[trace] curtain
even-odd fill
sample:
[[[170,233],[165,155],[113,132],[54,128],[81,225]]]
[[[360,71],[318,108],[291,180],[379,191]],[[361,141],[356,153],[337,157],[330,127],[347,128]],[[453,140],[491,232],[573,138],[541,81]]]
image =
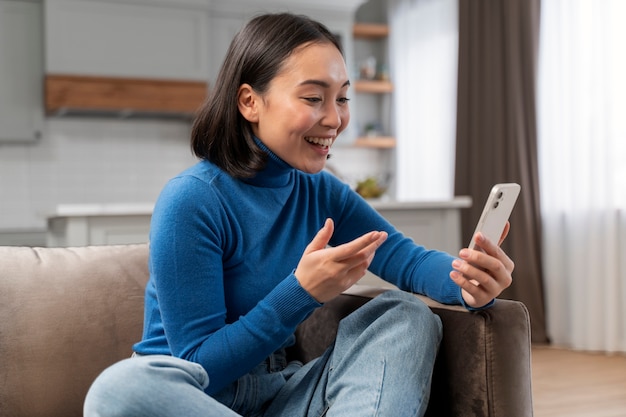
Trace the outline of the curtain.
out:
[[[624,43],[626,39],[626,2],[619,0],[542,0],[542,11],[538,101],[538,121],[544,249],[548,328],[554,343],[576,349],[626,353],[626,70]]]
[[[396,157],[396,199],[400,201],[433,200],[450,200],[454,194],[454,172],[457,62],[458,39],[457,0],[388,0],[388,19],[391,30],[389,38],[390,70],[391,79],[396,86],[393,97],[395,135],[397,139]]]
[[[522,188],[521,195],[511,217],[511,232],[502,247],[516,263],[512,286],[503,293],[502,297],[522,301],[529,309],[533,342],[547,342],[543,289],[541,236],[535,100],[538,48],[540,0],[459,0],[459,40],[455,189],[456,195],[471,195],[475,204],[462,215],[463,240],[469,242],[487,196],[493,184],[500,182],[518,182]]]

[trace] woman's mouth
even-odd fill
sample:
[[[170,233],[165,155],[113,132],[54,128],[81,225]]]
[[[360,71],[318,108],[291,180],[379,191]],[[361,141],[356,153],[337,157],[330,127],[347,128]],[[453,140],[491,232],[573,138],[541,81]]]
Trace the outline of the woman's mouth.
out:
[[[332,138],[310,137],[305,137],[305,140],[310,143],[313,144],[317,145],[324,148],[332,146],[332,145],[334,141]]]

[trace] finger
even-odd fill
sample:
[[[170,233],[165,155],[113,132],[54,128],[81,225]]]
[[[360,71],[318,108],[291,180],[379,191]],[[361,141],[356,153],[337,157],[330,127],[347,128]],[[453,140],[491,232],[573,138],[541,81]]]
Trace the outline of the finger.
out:
[[[322,228],[318,232],[311,242],[307,246],[304,252],[306,254],[319,250],[324,249],[328,244],[331,238],[334,231],[334,224],[333,219],[327,218]]]
[[[500,247],[493,245],[484,252],[480,251],[464,249],[459,252],[459,256],[462,260],[475,267],[475,269],[470,269],[465,273],[480,281],[481,277],[498,279],[498,281],[507,282],[510,278],[510,274],[514,268],[514,263]],[[489,250],[494,250],[496,253],[488,253]],[[485,273],[479,275],[479,271]]]
[[[486,244],[484,251],[487,256],[479,257],[482,267],[488,270],[496,272],[502,264],[504,267],[504,269],[510,273],[514,270],[514,263],[512,259],[503,251],[501,247],[491,244]]]
[[[478,232],[474,237],[474,241],[477,246],[485,252],[488,253],[492,253],[499,247],[495,243],[488,239],[482,232]]]
[[[364,275],[375,256],[375,250],[367,250],[369,247],[363,251],[348,260],[343,262],[349,269],[349,273],[358,275],[358,279]]]
[[[493,257],[500,261],[500,262],[505,263],[507,267],[513,264],[512,262],[505,252],[501,248],[500,246],[491,241],[487,238],[481,233],[477,233],[475,237],[475,244],[486,254],[490,256],[488,257],[480,257],[478,253],[472,253],[472,257],[474,261],[486,260],[490,257]],[[480,265],[489,270],[489,265]],[[473,252],[482,252],[480,251],[470,251]]]
[[[463,275],[456,271],[450,271],[450,277],[462,290],[463,298],[467,304],[473,307],[480,307],[491,301],[494,297],[486,291],[480,286],[476,285],[469,280],[466,279]]]
[[[498,289],[499,285],[497,281],[487,272],[474,266],[468,262],[458,259],[452,262],[454,270],[453,272],[457,272],[464,280],[468,281],[471,286],[465,285],[461,287],[467,290],[475,289],[471,287],[480,287],[482,291],[490,292]]]
[[[333,248],[334,256],[334,260],[338,262],[346,261],[352,258],[366,258],[374,253],[379,246],[387,239],[387,232],[373,231],[342,245]]]
[[[510,230],[510,222],[507,221],[505,225],[505,227],[499,240],[498,245],[499,246],[501,245],[508,235],[508,234]]]

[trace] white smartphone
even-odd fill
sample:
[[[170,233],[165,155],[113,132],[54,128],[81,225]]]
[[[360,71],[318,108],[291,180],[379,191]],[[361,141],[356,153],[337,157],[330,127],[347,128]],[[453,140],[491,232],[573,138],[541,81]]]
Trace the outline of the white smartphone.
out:
[[[497,244],[502,234],[521,190],[521,186],[516,183],[501,183],[493,186],[487,200],[468,247],[471,249],[475,249],[474,237],[478,232],[482,232],[488,239]]]

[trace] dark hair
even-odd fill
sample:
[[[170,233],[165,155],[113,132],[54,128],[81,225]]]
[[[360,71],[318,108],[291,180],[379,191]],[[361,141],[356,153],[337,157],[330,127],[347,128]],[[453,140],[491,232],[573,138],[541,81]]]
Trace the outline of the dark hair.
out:
[[[324,25],[305,16],[286,13],[261,15],[249,21],[234,38],[231,43],[212,91],[196,117],[192,128],[191,145],[194,154],[200,158],[211,161],[234,177],[241,178],[251,177],[265,166],[267,154],[256,144],[250,123],[240,114],[237,104],[238,88],[246,82],[259,94],[266,93],[270,83],[280,70],[284,61],[301,45],[312,42],[322,43],[327,42],[334,44],[341,53],[342,50],[339,40]]]

